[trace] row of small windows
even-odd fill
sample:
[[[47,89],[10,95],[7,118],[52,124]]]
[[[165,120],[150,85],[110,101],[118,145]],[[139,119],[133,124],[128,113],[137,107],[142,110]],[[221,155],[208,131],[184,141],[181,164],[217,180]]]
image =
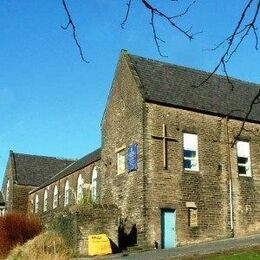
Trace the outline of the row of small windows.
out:
[[[183,133],[183,166],[184,170],[191,171],[199,171],[199,164],[198,141],[198,135],[189,133]],[[239,175],[244,176],[251,176],[251,172],[250,151],[250,146],[249,142],[245,141],[237,141],[237,161],[238,171]],[[122,149],[117,152],[117,174],[125,173],[126,167],[126,156],[125,149]]]
[[[79,174],[77,181],[76,203],[78,203],[83,199],[84,195],[84,180],[81,174]],[[91,196],[92,201],[96,201],[97,199],[97,191],[98,179],[96,166],[93,170],[92,175]],[[70,187],[69,180],[66,180],[65,184],[64,193],[64,206],[70,205],[69,204],[71,200],[71,193],[72,191]],[[58,187],[57,185],[54,186],[53,195],[52,208],[54,209],[58,207],[59,200],[59,196]],[[43,199],[43,210],[44,212],[48,210],[48,191],[49,190],[45,189]],[[39,213],[39,195],[37,194],[35,195],[34,204],[34,209],[35,213]]]

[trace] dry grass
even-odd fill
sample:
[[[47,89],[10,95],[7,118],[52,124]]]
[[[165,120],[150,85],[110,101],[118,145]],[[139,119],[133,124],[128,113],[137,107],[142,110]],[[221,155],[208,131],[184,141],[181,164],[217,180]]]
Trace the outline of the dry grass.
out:
[[[42,229],[42,227],[39,220],[34,217],[30,217],[20,214],[15,213],[11,213],[4,216],[0,217],[0,258],[4,258],[16,245],[25,243],[27,241],[40,233]]]
[[[35,260],[66,260],[70,258],[72,252],[68,248],[65,242],[61,237],[56,234],[52,232],[45,232],[24,244],[13,249],[7,258],[9,260],[28,260],[26,259]]]

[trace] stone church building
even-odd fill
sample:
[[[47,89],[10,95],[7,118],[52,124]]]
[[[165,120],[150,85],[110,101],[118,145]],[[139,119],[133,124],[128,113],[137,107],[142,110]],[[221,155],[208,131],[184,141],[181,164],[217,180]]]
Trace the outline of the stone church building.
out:
[[[17,153],[10,151],[4,177],[2,191],[4,195],[5,201],[5,211],[9,212],[13,211],[23,213],[27,213],[28,207],[29,192],[35,188],[39,187],[43,183],[50,179],[54,175],[55,175],[63,169],[75,161],[73,160],[60,159],[46,156],[40,156]]]
[[[19,172],[12,173],[12,167],[8,165],[2,190],[8,209],[11,198],[11,189],[13,189],[13,210],[17,207],[15,194],[22,188],[23,201],[30,196],[27,202],[28,211],[38,214],[60,210],[79,203],[87,197],[99,205],[114,205],[119,211],[111,209],[111,213],[119,222],[107,224],[105,229],[93,227],[92,232],[104,232],[118,245],[117,227],[123,219],[127,224],[127,232],[136,234],[135,244],[153,247],[156,243],[163,248],[167,248],[204,241],[260,233],[260,103],[253,105],[250,115],[245,117],[250,107],[250,103],[260,90],[259,85],[232,79],[232,86],[223,76],[213,75],[204,86],[197,87],[209,74],[202,71],[139,57],[122,50],[101,124],[102,139],[100,148],[75,162],[58,160],[56,161],[62,169],[58,167],[54,170],[46,165],[41,174],[30,175],[30,171],[21,172],[23,178],[19,178]],[[31,172],[42,166],[31,165]],[[240,133],[242,124],[244,130]]]

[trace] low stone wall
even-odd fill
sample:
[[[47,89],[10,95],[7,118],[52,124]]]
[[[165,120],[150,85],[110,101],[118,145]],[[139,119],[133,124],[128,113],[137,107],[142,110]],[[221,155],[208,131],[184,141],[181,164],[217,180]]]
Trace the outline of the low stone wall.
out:
[[[40,215],[41,218],[47,229],[51,229],[57,231],[66,240],[73,250],[75,255],[87,255],[88,251],[88,235],[99,234],[106,234],[109,238],[112,245],[113,251],[117,250],[118,246],[118,226],[119,210],[116,206],[112,205],[77,205],[66,209],[47,212]]]
[[[118,218],[119,212],[117,208],[113,206],[101,207],[100,206],[91,211],[86,211],[78,212],[77,217],[77,246],[79,254],[87,255],[88,249],[88,235],[93,234],[104,234],[108,235],[108,236],[111,241],[111,243],[117,247],[118,245]]]

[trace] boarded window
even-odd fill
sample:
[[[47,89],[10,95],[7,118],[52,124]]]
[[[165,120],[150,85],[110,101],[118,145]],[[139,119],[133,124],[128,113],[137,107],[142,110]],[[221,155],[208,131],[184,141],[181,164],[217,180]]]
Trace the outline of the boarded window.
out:
[[[64,192],[65,196],[64,201],[64,206],[67,206],[69,203],[69,197],[70,191],[69,182],[70,181],[66,180],[65,187],[65,191]]]
[[[81,202],[79,201],[83,199],[83,193],[84,179],[83,179],[81,174],[79,174],[77,182],[77,203]]]
[[[35,213],[38,213],[39,209],[39,197],[36,193],[35,198]]]
[[[53,199],[53,208],[56,208],[58,205],[58,188],[56,184],[54,188]]]
[[[189,207],[188,212],[189,226],[192,227],[197,227],[198,225],[198,213],[197,208],[190,208]]]
[[[6,196],[5,197],[7,203],[9,201],[10,187],[10,182],[8,179],[6,187]]]
[[[126,164],[125,153],[125,149],[123,149],[117,152],[117,173],[120,174],[125,173]]]
[[[98,181],[97,170],[95,166],[92,173],[92,179],[91,194],[92,201],[96,202],[95,201],[97,200],[98,192],[97,187],[98,189]]]
[[[43,210],[44,212],[47,211],[48,203],[48,193],[46,189],[44,192],[44,209]]]

